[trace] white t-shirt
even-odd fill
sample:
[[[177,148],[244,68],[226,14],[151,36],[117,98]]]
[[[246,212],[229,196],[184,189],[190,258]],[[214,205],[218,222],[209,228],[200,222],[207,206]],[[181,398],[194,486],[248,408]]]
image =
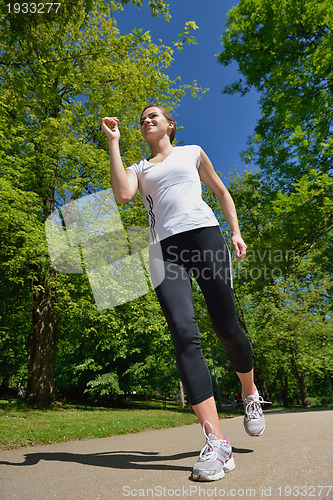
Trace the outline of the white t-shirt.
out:
[[[201,182],[198,171],[200,163],[200,146],[193,145],[191,146],[177,146],[164,161],[155,164],[143,159],[127,168],[136,174],[138,178],[138,185],[141,196],[149,216],[150,232],[149,243],[153,244],[175,234],[201,227],[215,226],[219,224],[211,208],[203,201],[202,196]]]

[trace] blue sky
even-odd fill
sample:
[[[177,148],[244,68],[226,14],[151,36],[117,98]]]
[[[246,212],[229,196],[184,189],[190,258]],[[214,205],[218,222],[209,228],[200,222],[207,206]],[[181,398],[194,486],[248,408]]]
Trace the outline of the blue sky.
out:
[[[222,173],[222,179],[228,185],[229,172],[236,171],[240,173],[244,171],[245,165],[238,154],[246,147],[247,137],[252,134],[260,113],[258,102],[259,97],[255,90],[243,97],[237,95],[231,96],[222,94],[223,86],[240,78],[236,63],[226,68],[219,64],[215,55],[222,51],[221,36],[224,31],[228,11],[239,2],[234,0],[169,0],[171,17],[169,23],[163,18],[152,18],[146,1],[141,9],[128,5],[123,12],[115,16],[120,33],[127,33],[134,28],[140,28],[151,33],[153,43],[162,38],[164,44],[170,45],[177,40],[187,21],[195,21],[200,28],[193,33],[196,37],[198,44],[187,46],[182,50],[174,50],[174,61],[166,73],[173,79],[180,76],[183,83],[191,83],[196,80],[199,87],[211,89],[200,100],[188,96],[182,99],[175,116],[178,125],[182,125],[184,130],[177,132],[177,139],[187,144],[199,144],[211,159],[216,170]]]

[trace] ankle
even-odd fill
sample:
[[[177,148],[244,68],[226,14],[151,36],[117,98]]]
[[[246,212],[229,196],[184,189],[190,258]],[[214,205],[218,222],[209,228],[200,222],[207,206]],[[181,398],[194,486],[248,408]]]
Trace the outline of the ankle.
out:
[[[243,389],[243,394],[246,396],[251,396],[255,394],[257,390],[257,388],[254,384],[252,387],[247,387],[248,390],[246,392],[244,388]]]

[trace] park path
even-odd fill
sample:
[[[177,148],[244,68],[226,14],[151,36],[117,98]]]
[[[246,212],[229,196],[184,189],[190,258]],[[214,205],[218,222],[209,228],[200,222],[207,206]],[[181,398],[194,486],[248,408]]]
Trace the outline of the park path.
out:
[[[203,435],[199,424],[169,429],[148,431],[134,434],[82,441],[78,441],[0,452],[0,500],[47,500],[52,499],[71,500],[144,499],[149,498],[174,499],[178,498],[195,500],[225,498],[284,498],[333,499],[333,408],[319,410],[266,412],[266,431],[260,438],[248,437],[243,428],[242,417],[222,419],[222,428],[225,435],[229,437],[234,451],[236,469],[219,481],[199,483],[190,480],[191,470],[204,443]]]

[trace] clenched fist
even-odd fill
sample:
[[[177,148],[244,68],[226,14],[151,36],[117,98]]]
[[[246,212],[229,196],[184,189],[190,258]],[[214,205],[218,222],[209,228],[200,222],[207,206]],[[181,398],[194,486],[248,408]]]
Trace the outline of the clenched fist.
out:
[[[104,117],[102,120],[101,124],[101,128],[102,130],[108,138],[110,142],[110,140],[119,140],[120,138],[120,133],[118,128],[118,124],[119,120],[117,117]]]

